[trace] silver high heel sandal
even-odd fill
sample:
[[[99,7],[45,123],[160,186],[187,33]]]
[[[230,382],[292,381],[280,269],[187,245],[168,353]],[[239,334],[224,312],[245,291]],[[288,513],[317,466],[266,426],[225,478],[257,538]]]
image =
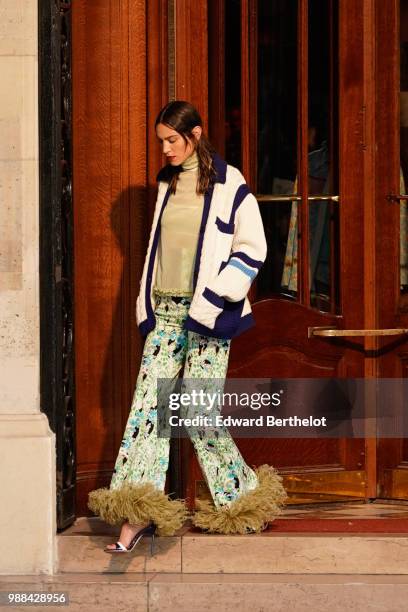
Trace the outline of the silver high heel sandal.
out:
[[[150,552],[153,557],[154,544],[154,540],[156,531],[156,525],[152,523],[138,531],[127,547],[118,540],[115,544],[116,548],[109,549],[105,547],[103,552],[110,553],[126,553],[131,552],[142,538],[146,535],[151,535],[151,541]]]

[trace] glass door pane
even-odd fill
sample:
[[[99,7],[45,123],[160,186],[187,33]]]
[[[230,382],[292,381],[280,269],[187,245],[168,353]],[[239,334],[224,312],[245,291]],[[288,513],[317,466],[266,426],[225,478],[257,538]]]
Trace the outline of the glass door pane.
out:
[[[309,245],[310,283],[310,305],[322,311],[337,312],[339,301],[339,227],[338,200],[314,200],[313,197],[332,196],[336,197],[339,193],[338,172],[338,6],[337,0],[310,0],[308,7],[308,193],[311,198],[309,202]]]
[[[257,81],[258,103],[257,130],[257,192],[268,243],[268,254],[267,259],[258,277],[257,286],[257,297],[277,295],[291,299],[297,298],[297,240],[296,205],[287,197],[279,201],[278,195],[290,196],[298,193],[298,0],[259,0],[257,19]],[[268,201],[268,196],[275,196],[273,201]]]

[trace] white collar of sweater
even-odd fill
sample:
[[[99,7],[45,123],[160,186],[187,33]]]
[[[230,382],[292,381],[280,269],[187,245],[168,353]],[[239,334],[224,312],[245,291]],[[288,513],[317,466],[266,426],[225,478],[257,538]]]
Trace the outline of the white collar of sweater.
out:
[[[198,169],[199,163],[198,156],[196,150],[194,150],[192,154],[184,161],[182,165],[183,171],[194,170]]]

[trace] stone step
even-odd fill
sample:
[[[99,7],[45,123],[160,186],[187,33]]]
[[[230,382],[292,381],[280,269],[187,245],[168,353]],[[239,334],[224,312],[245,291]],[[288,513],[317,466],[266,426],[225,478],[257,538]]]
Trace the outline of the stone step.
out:
[[[225,612],[233,607],[235,612],[264,612],[270,610],[277,612],[310,612],[342,612],[346,610],[372,610],[380,612],[399,612],[406,609],[408,590],[408,577],[399,575],[377,576],[333,575],[225,574],[167,574],[149,573],[137,574],[132,572],[123,574],[72,573],[58,574],[51,576],[0,576],[0,591],[38,592],[68,592],[70,612],[84,611],[89,612],[170,612],[197,611]],[[49,612],[62,611],[64,606],[46,606]],[[27,606],[0,607],[23,612]],[[29,606],[31,610],[45,610],[40,606]]]
[[[185,527],[174,537],[156,537],[154,556],[150,556],[150,538],[143,539],[131,554],[108,555],[102,549],[118,537],[118,530],[109,528],[109,533],[101,533],[102,527],[98,524],[90,533],[89,522],[87,529],[66,531],[57,537],[58,542],[59,572],[90,573],[118,573],[129,572],[201,574],[232,574],[236,573],[251,574],[377,574],[382,575],[395,574],[408,575],[408,540],[405,534],[356,534],[274,533],[270,531],[246,536],[230,536],[203,534]]]

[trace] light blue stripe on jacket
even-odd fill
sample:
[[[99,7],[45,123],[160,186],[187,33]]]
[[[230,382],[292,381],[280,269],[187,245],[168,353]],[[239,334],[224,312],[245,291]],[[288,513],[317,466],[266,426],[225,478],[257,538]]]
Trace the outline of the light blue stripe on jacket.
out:
[[[240,261],[239,261],[235,259],[230,259],[227,265],[231,265],[239,269],[243,272],[253,280],[256,276],[257,272],[248,267]]]

